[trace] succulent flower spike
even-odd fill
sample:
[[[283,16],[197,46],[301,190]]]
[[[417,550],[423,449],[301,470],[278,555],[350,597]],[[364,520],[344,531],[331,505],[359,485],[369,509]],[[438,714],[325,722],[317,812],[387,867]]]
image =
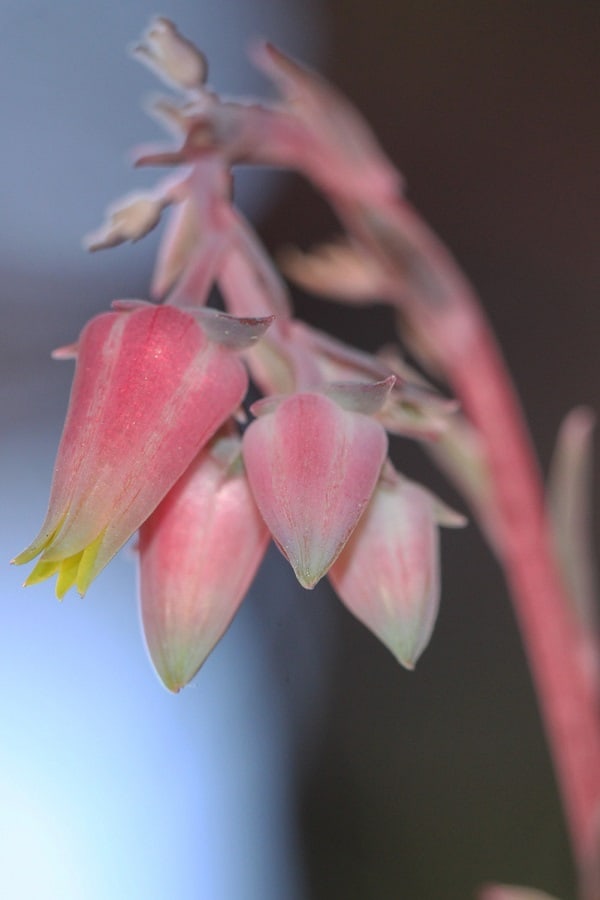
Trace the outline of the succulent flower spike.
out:
[[[211,341],[193,316],[174,308],[143,305],[127,311],[114,311],[97,316],[86,325],[78,342],[76,370],[66,422],[58,452],[48,512],[37,539],[13,561],[22,564],[42,554],[25,584],[33,584],[57,573],[57,594],[60,598],[73,584],[83,595],[94,578],[150,514],[208,440],[239,405],[247,388],[247,374],[240,360],[227,347]]]
[[[448,250],[402,195],[404,182],[359,113],[334,87],[266,42],[255,48],[254,61],[278,88],[280,99],[263,103],[223,98],[208,86],[206,57],[166,18],[155,17],[132,53],[176,90],[178,96],[155,98],[150,110],[174,139],[174,146],[138,147],[134,164],[178,167],[151,190],[130,195],[109,209],[105,222],[87,241],[91,251],[143,238],[171,206],[151,288],[163,307],[125,298],[87,324],[77,341],[54,352],[56,359],[76,358],[75,376],[45,520],[35,541],[13,561],[19,564],[39,558],[25,584],[55,576],[58,598],[75,585],[80,595],[134,531],[139,530],[141,612],[149,654],[165,687],[176,692],[189,682],[226,630],[262,558],[270,532],[304,587],[311,588],[327,573],[344,604],[411,670],[430,639],[440,601],[439,526],[460,527],[465,519],[386,464],[388,432],[416,438],[466,497],[507,575],[531,664],[565,806],[582,898],[600,899],[600,767],[598,619],[587,529],[592,417],[590,411],[576,410],[561,429],[546,511],[535,459],[511,381],[473,289]],[[402,342],[423,367],[456,392],[458,402],[440,393],[389,347],[372,356],[295,319],[287,288],[252,229],[234,207],[234,167],[255,164],[292,168],[319,189],[348,236],[306,252],[288,251],[283,270],[305,288],[353,306],[383,302],[392,308]],[[478,900],[552,900],[547,893],[493,883],[482,888]],[[241,407],[248,385],[246,366],[263,397],[250,408],[256,419],[249,424]],[[204,308],[213,287],[219,290],[225,313]],[[243,438],[236,437],[234,420],[246,428]]]
[[[218,437],[211,446],[204,449],[141,528],[139,544],[141,612],[147,646],[153,663],[162,681],[169,690],[178,691],[191,680],[225,631],[238,608],[262,559],[269,540],[269,533],[257,509],[248,485],[241,461],[241,441],[236,437]]]
[[[430,493],[416,484],[401,477],[388,466],[375,491],[368,507],[352,536],[329,572],[329,577],[336,591],[349,610],[383,642],[403,666],[411,670],[430,640],[438,610],[440,587],[437,515],[436,500]],[[459,525],[464,523],[463,518],[439,506],[445,523]]]
[[[353,531],[376,485],[387,451],[387,438],[381,425],[366,415],[342,409],[336,402],[317,392],[297,393],[282,400],[274,411],[266,411],[249,426],[243,438],[243,454],[250,485],[258,506],[278,546],[290,562],[300,583],[311,589],[329,569]]]

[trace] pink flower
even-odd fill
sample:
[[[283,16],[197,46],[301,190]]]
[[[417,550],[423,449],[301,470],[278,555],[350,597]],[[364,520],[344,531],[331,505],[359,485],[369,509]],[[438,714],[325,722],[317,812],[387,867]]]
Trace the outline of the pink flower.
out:
[[[268,531],[254,503],[241,462],[239,438],[220,438],[210,447],[204,449],[141,528],[139,545],[141,612],[148,650],[157,672],[168,689],[177,691],[191,680],[225,631],[238,608],[262,559],[269,540]]]
[[[387,439],[383,427],[367,415],[345,409],[328,397],[318,392],[305,392],[286,397],[272,410],[273,401],[266,401],[254,407],[260,416],[247,428],[243,441],[243,454],[249,481],[257,504],[278,546],[290,562],[300,583],[311,589],[329,569],[353,531],[374,490],[387,450]]]
[[[211,436],[239,405],[247,389],[247,376],[241,361],[226,347],[211,340],[193,316],[176,308],[134,304],[132,310],[107,312],[92,319],[83,330],[76,350],[77,364],[67,417],[57,457],[48,512],[37,539],[13,561],[21,564],[43,554],[25,584],[33,584],[57,573],[57,596],[61,597],[74,584],[82,595],[99,572],[155,508]],[[244,324],[232,319],[238,331]]]
[[[340,598],[353,614],[377,636],[406,668],[412,669],[430,639],[438,611],[440,588],[438,533],[435,498],[420,486],[397,475],[391,478],[386,473],[379,482],[369,505],[355,531],[329,572],[329,577]],[[461,517],[456,516],[453,524],[462,524]]]

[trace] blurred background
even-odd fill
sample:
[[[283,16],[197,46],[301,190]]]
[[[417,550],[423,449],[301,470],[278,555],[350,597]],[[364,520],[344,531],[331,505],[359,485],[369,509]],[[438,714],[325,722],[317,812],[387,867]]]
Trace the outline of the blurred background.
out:
[[[532,689],[502,576],[475,528],[443,534],[443,598],[435,637],[414,673],[405,673],[324,586],[303,592],[273,550],[233,625],[192,685],[175,698],[160,686],[147,661],[137,618],[133,553],[125,549],[82,599],[70,595],[59,605],[49,582],[22,592],[23,571],[0,567],[0,896],[20,900],[167,900],[364,900],[463,900],[484,880],[530,884],[568,900],[574,897],[567,839]],[[582,0],[465,0],[453,3],[373,0],[164,0],[161,10],[144,0],[118,4],[2,0],[0,39],[2,142],[0,175],[2,311],[0,338],[0,557],[7,561],[33,538],[43,516],[73,368],[49,359],[51,349],[74,339],[87,319],[119,296],[146,296],[157,238],[91,257],[81,250],[80,239],[100,222],[105,205],[127,191],[152,183],[154,173],[130,171],[128,148],[160,134],[140,109],[140,99],[157,89],[151,75],[123,52],[157,11],[168,16],[209,55],[211,83],[221,92],[256,95],[271,90],[244,59],[249,39],[264,35],[319,69],[355,100],[408,180],[410,198],[450,246],[483,297],[522,396],[545,469],[562,416],[578,402],[599,407],[599,258],[596,246],[600,206],[598,105],[600,20],[597,3]],[[240,173],[236,196],[273,252],[288,242],[307,247],[336,233],[336,223],[320,198],[298,178]],[[384,310],[346,310],[298,295],[301,315],[371,350],[389,339],[390,319]],[[394,446],[396,465],[454,502],[454,494],[408,441]]]

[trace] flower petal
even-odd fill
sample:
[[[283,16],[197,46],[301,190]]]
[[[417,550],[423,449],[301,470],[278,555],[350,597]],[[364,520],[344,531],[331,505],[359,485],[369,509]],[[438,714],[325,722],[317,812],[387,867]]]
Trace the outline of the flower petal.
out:
[[[269,534],[253,500],[242,466],[220,457],[217,447],[202,452],[141,528],[139,544],[141,613],[149,653],[160,678],[169,690],[177,691],[191,680],[228,626],[242,600],[266,550]],[[233,452],[239,458],[240,440],[233,442]]]
[[[387,439],[383,428],[369,417],[341,409],[335,402],[318,393],[301,393],[287,398],[270,414],[265,414],[251,424],[244,435],[243,449],[248,478],[258,506],[276,542],[293,567],[300,583],[309,588],[313,587],[327,571],[347,541],[368,502],[377,481],[387,450]]]
[[[438,534],[431,495],[418,485],[400,477],[395,482],[381,478],[368,507],[352,537],[329,572],[330,579],[340,598],[353,614],[377,636],[406,668],[412,669],[429,641],[438,611],[440,590]]]
[[[128,312],[110,312],[94,318],[82,332],[69,410],[58,453],[48,513],[39,534],[31,546],[16,558],[15,563],[25,563],[44,550],[40,563],[59,563],[66,565],[59,590],[68,582],[66,560],[83,552],[74,580],[81,593],[137,528],[142,524],[213,433],[241,402],[247,387],[247,376],[241,361],[228,349],[210,341],[192,316],[174,308],[143,306]],[[44,569],[37,567],[31,577],[37,581]],[[93,545],[102,533],[102,542]]]

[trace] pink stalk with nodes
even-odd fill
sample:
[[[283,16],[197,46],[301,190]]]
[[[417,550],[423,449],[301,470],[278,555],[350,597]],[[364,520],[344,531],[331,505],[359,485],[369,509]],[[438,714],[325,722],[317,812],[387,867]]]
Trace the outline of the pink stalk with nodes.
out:
[[[124,542],[138,529],[142,618],[150,655],[164,685],[176,692],[192,678],[228,626],[251,581],[271,536],[307,589],[327,574],[342,601],[408,669],[414,666],[433,630],[439,601],[438,525],[460,526],[465,519],[394,469],[387,458],[389,433],[418,439],[463,494],[506,571],[550,742],[578,868],[580,900],[600,898],[600,659],[585,522],[586,472],[591,428],[589,414],[579,410],[567,420],[559,441],[548,502],[510,378],[473,290],[446,249],[404,199],[400,177],[355,109],[327,83],[266,43],[254,49],[254,61],[278,86],[282,99],[270,104],[224,101],[207,86],[205,57],[166,19],[156,18],[134,53],[180,95],[156,100],[152,111],[177,140],[176,146],[142,148],[136,164],[176,167],[151,193],[133,195],[110,209],[105,225],[87,241],[92,251],[143,238],[171,208],[153,279],[154,304],[125,300],[87,325],[76,347],[56,354],[78,358],[71,401],[58,454],[48,514],[37,539],[14,562],[41,557],[26,584],[56,575],[58,597],[74,586],[82,593]],[[305,288],[347,304],[385,302],[397,310],[399,334],[425,369],[448,383],[457,400],[444,398],[389,346],[373,357],[295,320],[286,287],[251,228],[231,203],[232,168],[238,163],[285,166],[303,173],[328,199],[347,233],[340,240],[305,254],[292,250],[281,260],[285,273]],[[247,372],[265,396],[249,410],[255,417],[240,437],[237,424],[248,381]],[[490,885],[481,892],[482,900],[524,900],[545,896],[523,888]],[[212,285],[219,287],[227,315],[204,309]]]

